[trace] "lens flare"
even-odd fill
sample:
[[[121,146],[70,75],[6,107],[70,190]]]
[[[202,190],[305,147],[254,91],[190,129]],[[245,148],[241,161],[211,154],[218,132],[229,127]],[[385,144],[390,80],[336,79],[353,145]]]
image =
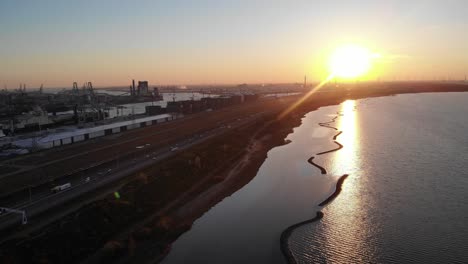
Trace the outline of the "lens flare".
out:
[[[332,75],[337,77],[344,78],[355,78],[363,75],[367,73],[371,66],[371,62],[373,55],[366,49],[362,47],[358,46],[351,45],[347,45],[339,48],[334,52],[330,59],[329,66]]]

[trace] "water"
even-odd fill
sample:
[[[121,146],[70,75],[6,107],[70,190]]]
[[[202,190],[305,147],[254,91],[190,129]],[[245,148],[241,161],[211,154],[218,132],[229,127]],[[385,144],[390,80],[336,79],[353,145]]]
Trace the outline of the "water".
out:
[[[168,102],[174,101],[195,100],[200,100],[204,97],[217,97],[220,95],[208,94],[204,94],[195,92],[193,93],[160,93],[163,97],[161,101],[126,104],[121,105],[124,109],[118,109],[115,107],[111,107],[108,112],[109,114],[109,118],[113,118],[117,116],[125,116],[139,114],[144,114],[146,110],[145,109],[146,106],[154,105],[163,107],[164,108],[166,107]]]
[[[355,130],[352,144],[342,143],[346,146],[356,146],[350,155],[338,152],[334,156],[334,167],[355,167],[359,168],[345,183],[343,191],[337,199],[324,210],[325,216],[319,223],[304,226],[296,230],[290,240],[293,251],[298,259],[310,263],[346,263],[355,262],[378,263],[405,263],[409,262],[430,263],[468,263],[468,230],[466,226],[468,222],[468,208],[466,203],[468,196],[468,171],[466,167],[468,160],[468,124],[466,117],[468,113],[467,94],[429,94],[425,95],[409,95],[368,100],[358,107],[353,126],[347,126],[344,131]]]
[[[214,207],[194,223],[193,228],[179,238],[164,263],[284,263],[279,246],[279,237],[286,227],[314,216],[317,210],[322,210],[325,215],[320,221],[302,226],[294,230],[289,240],[289,244],[295,258],[301,263],[468,263],[468,207],[466,203],[468,196],[468,139],[466,135],[468,131],[468,93],[449,93],[445,94],[419,94],[349,101],[339,106],[325,107],[306,115],[301,126],[286,138],[292,140],[290,144],[272,149],[257,175],[249,184]],[[345,146],[339,151],[315,157],[314,161],[327,169],[328,175],[321,175],[319,170],[307,163],[307,159],[321,151],[336,148],[332,140],[335,130],[318,126],[316,122],[327,122],[335,116],[338,110],[343,114],[332,124],[344,132],[336,140]],[[339,197],[324,208],[317,207],[334,189],[336,175],[350,174]]]
[[[152,106],[150,105],[160,106],[164,108],[166,107],[168,102],[174,101],[195,100],[200,100],[204,97],[217,97],[220,95],[210,94],[204,94],[196,92],[192,93],[161,93],[163,98],[159,101],[124,104],[120,105],[121,108],[114,107],[110,107],[105,111],[109,114],[108,119],[114,118],[120,116],[126,116],[133,115],[144,114],[146,110],[145,106]],[[98,90],[100,92],[106,93],[114,95],[120,95],[125,92]],[[59,115],[64,114],[73,114],[72,110],[68,111],[56,113]],[[49,115],[53,115],[50,112]]]

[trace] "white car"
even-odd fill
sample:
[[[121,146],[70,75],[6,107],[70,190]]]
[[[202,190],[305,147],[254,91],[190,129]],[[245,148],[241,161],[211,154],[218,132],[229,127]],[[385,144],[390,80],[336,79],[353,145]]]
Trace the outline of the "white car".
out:
[[[53,193],[56,193],[62,191],[71,187],[71,183],[67,183],[65,184],[56,186],[51,189],[52,194]]]

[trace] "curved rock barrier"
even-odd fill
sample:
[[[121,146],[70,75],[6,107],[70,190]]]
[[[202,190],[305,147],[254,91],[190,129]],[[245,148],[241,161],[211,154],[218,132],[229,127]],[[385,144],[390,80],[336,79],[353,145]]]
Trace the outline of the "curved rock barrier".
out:
[[[322,175],[323,174],[327,174],[327,172],[325,168],[313,162],[314,157],[310,157],[308,160],[308,162],[319,169],[320,169]]]
[[[342,186],[344,182],[349,175],[348,174],[344,174],[339,178],[337,182],[335,191],[325,200],[318,205],[320,206],[324,206],[331,202],[334,199],[339,195],[342,190]]]
[[[280,238],[280,244],[281,250],[288,263],[297,263],[289,247],[288,242],[289,238],[294,230],[295,229],[303,225],[315,222],[323,218],[324,214],[320,211],[317,211],[315,217],[295,224],[290,226],[283,231]],[[327,204],[337,197],[341,192],[344,181],[348,176],[348,174],[343,174],[337,182],[335,191],[325,200],[318,205],[323,206]]]
[[[320,126],[332,129],[337,130],[339,130],[337,128],[327,125],[329,124],[323,123],[318,123]]]
[[[339,146],[338,147],[338,148],[322,152],[315,154],[317,155],[321,155],[325,154],[339,150],[343,148],[343,145],[336,141],[332,141]]]
[[[333,140],[337,140],[336,139],[339,135],[343,133],[343,131],[339,131],[333,138]]]
[[[288,245],[288,240],[294,229],[305,224],[311,223],[320,220],[324,216],[323,212],[319,211],[317,211],[315,217],[310,219],[290,226],[283,231],[280,238],[280,242],[281,250],[286,259],[287,263],[297,263]]]
[[[331,122],[332,124],[331,120],[330,122],[323,122],[317,123],[321,126],[326,126],[330,124]]]
[[[334,123],[337,117],[338,116],[334,117],[331,121],[325,122],[321,122],[317,124],[321,125],[327,125],[331,123]]]
[[[311,223],[320,220],[324,215],[321,211],[317,211],[315,217],[290,226],[284,230],[281,234],[280,241],[281,250],[285,258],[288,263],[297,263],[290,249],[288,244],[288,240],[291,235],[293,230],[303,225]],[[340,194],[342,190],[342,186],[344,182],[349,175],[344,173],[337,181],[335,191],[326,199],[318,205],[322,207],[326,205],[332,201]],[[336,141],[337,137],[343,133],[343,131],[339,131],[338,133],[333,136],[333,142],[338,145],[338,148],[318,153],[315,155],[321,155],[332,152],[337,151],[343,148],[343,145]],[[334,122],[340,116],[345,116],[341,111],[336,112],[337,116],[333,117],[331,121],[318,123],[320,126],[336,130],[338,129],[329,125],[329,124]],[[325,168],[313,162],[314,156],[311,156],[307,161],[311,164],[316,167],[320,170],[322,174],[328,174]],[[356,105],[353,109],[356,110]]]

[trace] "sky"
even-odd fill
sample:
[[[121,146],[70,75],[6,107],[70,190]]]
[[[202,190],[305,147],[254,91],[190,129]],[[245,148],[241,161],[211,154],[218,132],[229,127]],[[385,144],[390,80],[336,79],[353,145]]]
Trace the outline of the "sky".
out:
[[[364,78],[372,80],[463,79],[468,71],[468,0],[417,0],[307,1],[243,0],[233,1],[186,1],[172,0],[164,1],[82,0],[78,1],[58,0],[0,0],[0,87],[17,88],[21,82],[30,87],[71,87],[73,82],[83,83],[90,81],[97,87],[129,85],[132,79],[149,81],[151,85],[166,85],[262,83],[284,83],[301,82],[306,74],[309,80],[319,81],[325,79],[329,73],[327,63],[334,49],[347,44],[359,45],[381,55],[373,63],[371,70]]]

